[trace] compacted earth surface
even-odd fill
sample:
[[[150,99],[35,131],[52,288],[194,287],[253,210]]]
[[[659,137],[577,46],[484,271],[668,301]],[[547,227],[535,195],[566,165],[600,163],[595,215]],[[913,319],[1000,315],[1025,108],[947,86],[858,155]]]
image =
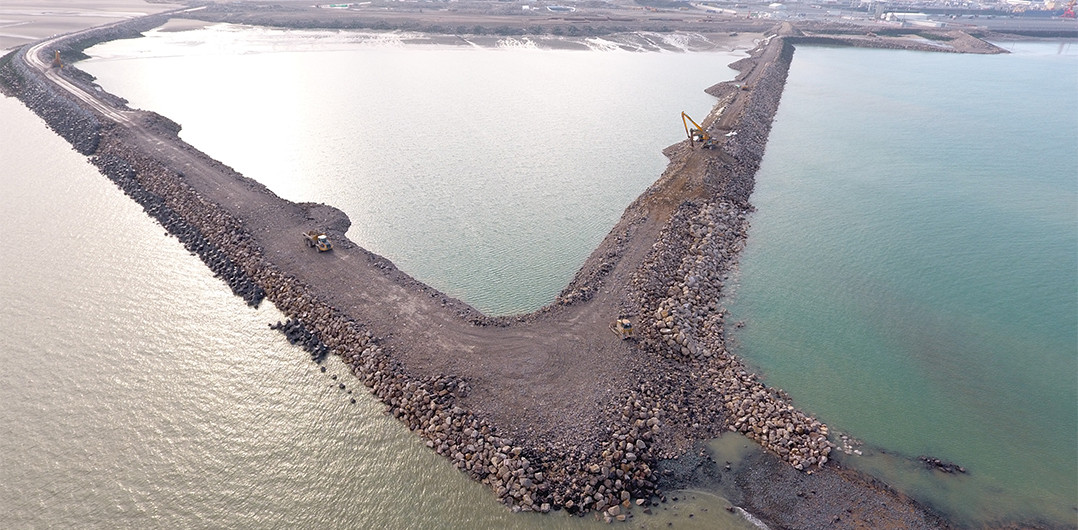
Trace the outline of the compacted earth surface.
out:
[[[629,510],[663,499],[663,490],[698,481],[722,481],[731,500],[769,524],[784,527],[947,527],[947,522],[901,494],[832,462],[828,426],[796,409],[782,391],[768,388],[726,348],[723,290],[745,240],[753,181],[797,42],[831,37],[807,34],[788,24],[755,28],[758,46],[736,64],[738,78],[707,89],[719,102],[702,124],[716,141],[708,147],[686,141],[666,149],[671,164],[661,177],[634,202],[554,303],[532,314],[492,318],[416,280],[344,237],[350,220],[331,205],[291,203],[179,140],[179,125],[159,115],[127,108],[120,99],[95,89],[88,74],[52,63],[55,50],[66,62],[93,43],[135,35],[175,17],[214,20],[269,14],[264,9],[228,6],[139,18],[28,45],[0,60],[0,76],[5,92],[20,98],[180,240],[252,305],[268,299],[291,318],[279,328],[317,356],[336,355],[400,420],[514,510],[594,512],[611,521],[626,519]],[[766,449],[734,468],[720,468],[701,451],[702,443],[732,430]],[[958,31],[947,36],[955,51],[994,52],[999,50]],[[308,230],[326,231],[336,247],[322,254],[307,247],[299,235]],[[843,44],[904,47],[902,37],[842,36]],[[633,338],[624,340],[609,329],[617,317],[633,322]],[[328,14],[322,26],[345,25]]]

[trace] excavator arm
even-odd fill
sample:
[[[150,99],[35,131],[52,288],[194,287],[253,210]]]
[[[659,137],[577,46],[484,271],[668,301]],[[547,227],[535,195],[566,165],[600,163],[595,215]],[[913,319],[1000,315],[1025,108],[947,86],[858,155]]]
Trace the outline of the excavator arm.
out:
[[[691,146],[695,146],[696,141],[702,143],[703,147],[709,148],[713,146],[711,137],[707,133],[702,127],[683,111],[681,114],[685,130]],[[693,127],[688,126],[691,123]]]

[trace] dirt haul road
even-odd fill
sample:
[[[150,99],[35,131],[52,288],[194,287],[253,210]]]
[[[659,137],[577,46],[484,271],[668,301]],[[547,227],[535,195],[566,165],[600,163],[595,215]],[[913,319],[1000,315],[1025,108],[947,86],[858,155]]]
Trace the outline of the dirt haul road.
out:
[[[604,438],[609,410],[619,408],[611,399],[629,386],[629,374],[645,367],[644,359],[629,341],[620,341],[609,329],[612,320],[626,312],[624,299],[632,276],[679,204],[703,196],[703,160],[716,152],[690,151],[626,213],[610,235],[625,254],[615,262],[598,255],[611,245],[605,242],[584,266],[584,270],[613,265],[603,286],[584,286],[596,290],[587,302],[570,305],[556,304],[532,316],[495,321],[493,325],[475,325],[490,321],[469,306],[417,282],[385,260],[362,249],[344,237],[349,222],[343,213],[325,205],[303,205],[284,201],[260,184],[236,173],[156,126],[148,112],[117,108],[69,80],[46,59],[59,37],[33,45],[26,54],[28,64],[112,123],[104,136],[109,139],[103,152],[130,158],[136,153],[182,175],[183,181],[212,203],[222,206],[239,220],[268,259],[284,273],[310,288],[313,295],[358,321],[416,377],[450,373],[469,381],[470,393],[459,403],[531,446],[555,442],[567,447]],[[332,253],[311,253],[297,235],[310,229],[327,230],[336,245]],[[766,50],[769,61],[779,47]]]
[[[862,512],[910,527],[935,527],[932,517],[902,496],[832,469],[826,426],[789,406],[784,395],[765,387],[725,350],[721,286],[743,243],[752,184],[793,50],[778,37],[768,39],[743,62],[738,82],[712,86],[722,111],[705,120],[731,132],[716,150],[691,149],[685,142],[667,149],[672,163],[662,177],[633,203],[555,303],[530,315],[492,319],[412,278],[344,237],[350,221],[330,206],[291,203],[179,140],[177,125],[152,113],[115,107],[112,100],[87,87],[71,69],[49,69],[50,47],[64,45],[56,38],[24,50],[13,59],[26,65],[3,65],[7,87],[45,117],[40,105],[70,106],[51,97],[55,88],[70,95],[78,106],[94,110],[99,126],[88,127],[93,162],[236,289],[257,302],[262,292],[286,314],[303,322],[408,426],[468,475],[489,485],[503,502],[523,510],[601,511],[612,517],[633,499],[649,500],[659,486],[659,464],[730,428],[748,435],[773,451],[753,468],[816,470],[815,476],[794,472],[763,496],[742,495],[738,500],[763,516],[795,513],[808,527],[823,522],[816,519],[841,508],[864,508],[845,512],[853,524]],[[336,244],[333,253],[309,250],[299,235],[308,230],[325,230]],[[638,341],[622,341],[607,328],[618,315],[629,315],[637,327]],[[827,494],[809,501],[793,495],[806,481]],[[67,118],[54,113],[45,118],[59,131]],[[44,104],[27,94],[50,93]]]

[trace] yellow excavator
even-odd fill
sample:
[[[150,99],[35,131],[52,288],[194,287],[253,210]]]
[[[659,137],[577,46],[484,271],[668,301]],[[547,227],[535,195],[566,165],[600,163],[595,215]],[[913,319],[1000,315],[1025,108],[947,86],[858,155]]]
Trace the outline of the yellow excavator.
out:
[[[683,120],[683,124],[691,146],[695,148],[695,144],[699,142],[703,148],[710,149],[715,147],[713,140],[703,127],[702,127],[683,111],[681,114]],[[691,123],[693,127],[688,126]]]

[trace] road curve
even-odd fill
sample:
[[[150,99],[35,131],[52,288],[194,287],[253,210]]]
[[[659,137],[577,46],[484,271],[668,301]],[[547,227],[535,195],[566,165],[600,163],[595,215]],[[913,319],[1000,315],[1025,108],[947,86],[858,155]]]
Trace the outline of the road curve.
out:
[[[111,121],[122,124],[130,124],[131,120],[124,112],[115,110],[111,106],[95,97],[78,86],[70,82],[59,74],[60,68],[51,68],[51,61],[47,62],[41,58],[43,51],[49,49],[58,41],[70,37],[66,35],[51,38],[33,45],[28,48],[24,56],[28,65],[38,70],[51,82],[95,111]]]
[[[724,348],[722,284],[744,242],[749,195],[792,53],[791,45],[773,37],[741,62],[738,82],[713,86],[722,110],[703,122],[737,132],[714,151],[692,149],[684,142],[667,150],[671,166],[625,213],[555,303],[532,314],[492,319],[399,271],[392,263],[344,238],[349,222],[344,213],[325,205],[291,203],[180,140],[177,126],[152,113],[115,106],[41,56],[93,29],[28,45],[16,55],[42,82],[57,88],[99,116],[92,161],[240,293],[256,302],[263,294],[287,315],[300,321],[309,347],[325,347],[341,358],[394,415],[467,474],[489,486],[504,503],[521,510],[602,511],[611,517],[637,497],[646,503],[658,491],[660,461],[680,454],[727,429],[738,430],[769,448],[773,459],[800,469],[823,469],[831,448],[825,425],[793,408],[782,393],[767,388]],[[313,253],[298,236],[307,229],[326,229],[337,243],[333,253]],[[617,315],[630,315],[638,331],[636,341],[621,341],[606,328]],[[888,506],[869,494],[864,502]],[[891,502],[894,511],[909,505]]]
[[[117,109],[60,75],[60,69],[52,67],[52,59],[42,59],[48,55],[47,51],[55,48],[58,42],[77,38],[88,33],[105,29],[111,26],[122,26],[129,21],[122,21],[104,26],[98,26],[67,34],[53,36],[24,48],[20,55],[27,65],[39,71],[47,80],[71,95],[95,111],[114,122],[131,126],[132,122],[128,112],[121,109]],[[203,10],[205,6],[175,10],[161,14],[167,16],[177,16]]]
[[[255,278],[278,308],[316,328],[320,326],[311,313],[330,312],[372,338],[377,347],[364,347],[361,357],[348,358],[349,341],[336,339],[336,351],[354,364],[377,352],[406,380],[429,381],[447,377],[467,383],[467,390],[454,397],[452,406],[499,435],[493,445],[519,445],[534,456],[549,455],[545,476],[567,475],[563,460],[574,454],[605,469],[613,462],[632,470],[630,478],[608,471],[624,484],[599,500],[574,502],[582,510],[618,503],[620,495],[635,495],[655,485],[655,459],[688,450],[694,440],[712,438],[725,427],[722,397],[713,381],[691,376],[724,349],[720,344],[705,349],[706,337],[695,341],[689,358],[682,358],[682,347],[658,334],[653,297],[666,294],[666,287],[645,294],[661,269],[662,282],[685,280],[669,274],[686,251],[675,241],[668,244],[681,249],[658,264],[654,255],[664,233],[679,232],[669,224],[684,208],[714,200],[712,181],[746,174],[745,169],[716,171],[713,160],[738,158],[721,149],[711,152],[680,147],[669,170],[632,205],[556,303],[531,315],[494,320],[402,273],[388,261],[345,239],[348,218],[329,206],[292,204],[184,143],[149,112],[114,107],[99,91],[89,88],[43,59],[51,48],[95,30],[51,38],[26,48],[19,56],[46,80],[98,115],[103,125],[95,161],[121,160],[175,211],[191,209],[185,196],[202,208],[221,211],[221,224],[234,223],[242,232],[245,247],[229,251],[230,241],[221,242],[224,252]],[[545,503],[524,501],[519,483],[484,464],[478,471],[507,503],[534,509]],[[335,252],[310,254],[297,235],[307,229],[327,229],[337,243]],[[612,319],[629,314],[641,330],[641,341],[621,341],[607,329]],[[755,80],[776,61],[782,46],[765,46],[745,76]],[[736,117],[723,123],[735,128],[751,92],[731,91],[724,107]],[[201,214],[185,216],[204,234],[220,231]],[[636,421],[663,423],[663,436],[649,432],[641,433]],[[637,448],[626,462],[625,441],[610,437],[631,432]],[[557,507],[573,494],[546,497]],[[713,306],[717,324],[721,326],[721,308]],[[701,330],[721,339],[721,329]],[[634,404],[627,415],[622,410],[626,400]],[[677,400],[674,408],[662,405],[666,399]]]

